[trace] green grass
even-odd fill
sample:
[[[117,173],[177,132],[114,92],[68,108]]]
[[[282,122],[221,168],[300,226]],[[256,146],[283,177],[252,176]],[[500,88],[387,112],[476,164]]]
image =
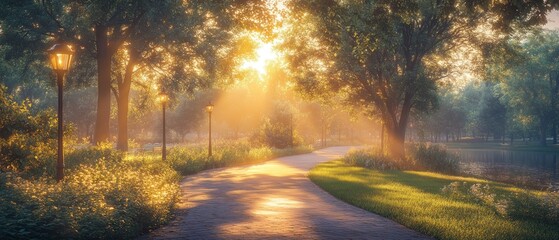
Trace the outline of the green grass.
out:
[[[536,143],[530,143],[516,142],[512,145],[508,144],[504,144],[493,142],[488,142],[486,143],[443,143],[450,149],[468,149],[491,150],[504,150],[517,151],[540,152],[559,152],[559,145],[552,145],[542,146]]]
[[[450,198],[444,195],[440,189],[454,181],[488,184],[500,192],[518,192],[522,190],[509,185],[473,178],[452,176],[428,172],[404,171],[380,171],[345,165],[341,160],[337,160],[320,164],[312,170],[309,175],[310,179],[319,186],[334,196],[348,203],[394,220],[410,228],[431,236],[441,239],[559,239],[559,224],[554,225],[538,222],[534,220],[514,220],[498,215],[493,209],[481,204]]]

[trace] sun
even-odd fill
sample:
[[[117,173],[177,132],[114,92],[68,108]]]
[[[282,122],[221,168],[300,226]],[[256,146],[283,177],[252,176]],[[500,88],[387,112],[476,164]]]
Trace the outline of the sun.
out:
[[[255,59],[246,61],[243,63],[242,68],[247,69],[252,69],[256,71],[260,75],[264,75],[266,72],[266,68],[267,64],[271,61],[274,61],[278,56],[278,55],[275,51],[271,43],[262,43],[256,50],[256,55]]]

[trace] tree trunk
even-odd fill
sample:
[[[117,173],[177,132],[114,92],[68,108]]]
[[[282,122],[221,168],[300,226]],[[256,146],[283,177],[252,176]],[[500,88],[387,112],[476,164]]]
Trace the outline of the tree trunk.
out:
[[[381,152],[384,156],[384,147],[385,131],[385,125],[386,124],[382,123],[382,127],[380,139],[381,141]]]
[[[124,91],[123,89],[119,89],[119,98],[117,99],[118,107],[117,112],[118,124],[117,147],[118,150],[124,151],[128,151],[128,133],[127,129],[128,105],[128,98],[129,93]]]
[[[110,118],[110,111],[111,103],[110,105],[111,83],[111,56],[107,36],[107,27],[97,25],[94,30],[96,38],[97,56],[98,89],[97,109],[97,113],[94,136],[94,142],[98,143],[109,140],[110,134],[110,128],[109,124]]]
[[[388,152],[391,157],[398,160],[403,160],[405,157],[405,145],[404,147],[405,139],[405,128],[398,127],[394,127],[389,125],[386,125],[386,129],[388,141],[387,148],[388,146]]]
[[[128,123],[129,99],[129,95],[131,86],[133,70],[136,62],[135,55],[131,50],[130,52],[129,62],[126,67],[124,78],[118,85],[118,93],[117,97],[118,107],[118,132],[117,149],[124,151],[128,151]]]

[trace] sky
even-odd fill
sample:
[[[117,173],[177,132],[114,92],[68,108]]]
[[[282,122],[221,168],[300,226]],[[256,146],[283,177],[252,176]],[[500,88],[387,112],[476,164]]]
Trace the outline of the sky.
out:
[[[544,28],[552,30],[559,30],[559,11],[555,10],[554,10],[550,12],[547,17],[548,22],[544,27]]]

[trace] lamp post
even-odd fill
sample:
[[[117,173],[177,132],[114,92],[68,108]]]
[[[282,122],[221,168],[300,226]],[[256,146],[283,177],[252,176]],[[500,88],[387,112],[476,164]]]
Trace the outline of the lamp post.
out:
[[[293,113],[290,113],[290,147],[293,148],[294,146],[294,133],[293,124],[294,126],[293,117]]]
[[[58,124],[58,131],[57,135],[58,139],[58,146],[56,172],[56,179],[59,183],[64,177],[64,166],[63,143],[63,91],[64,75],[68,72],[73,56],[74,52],[70,46],[66,44],[54,44],[51,48],[47,50],[53,70],[54,70],[57,76],[58,100],[58,110],[57,114]]]
[[[214,106],[210,101],[209,103],[206,107],[206,112],[208,113],[209,133],[209,139],[208,152],[208,156],[211,157],[212,155],[212,150],[211,133],[211,116]]]
[[[165,161],[166,161],[166,114],[166,104],[168,100],[168,96],[164,93],[166,92],[160,92],[158,98],[162,105],[162,160]]]

